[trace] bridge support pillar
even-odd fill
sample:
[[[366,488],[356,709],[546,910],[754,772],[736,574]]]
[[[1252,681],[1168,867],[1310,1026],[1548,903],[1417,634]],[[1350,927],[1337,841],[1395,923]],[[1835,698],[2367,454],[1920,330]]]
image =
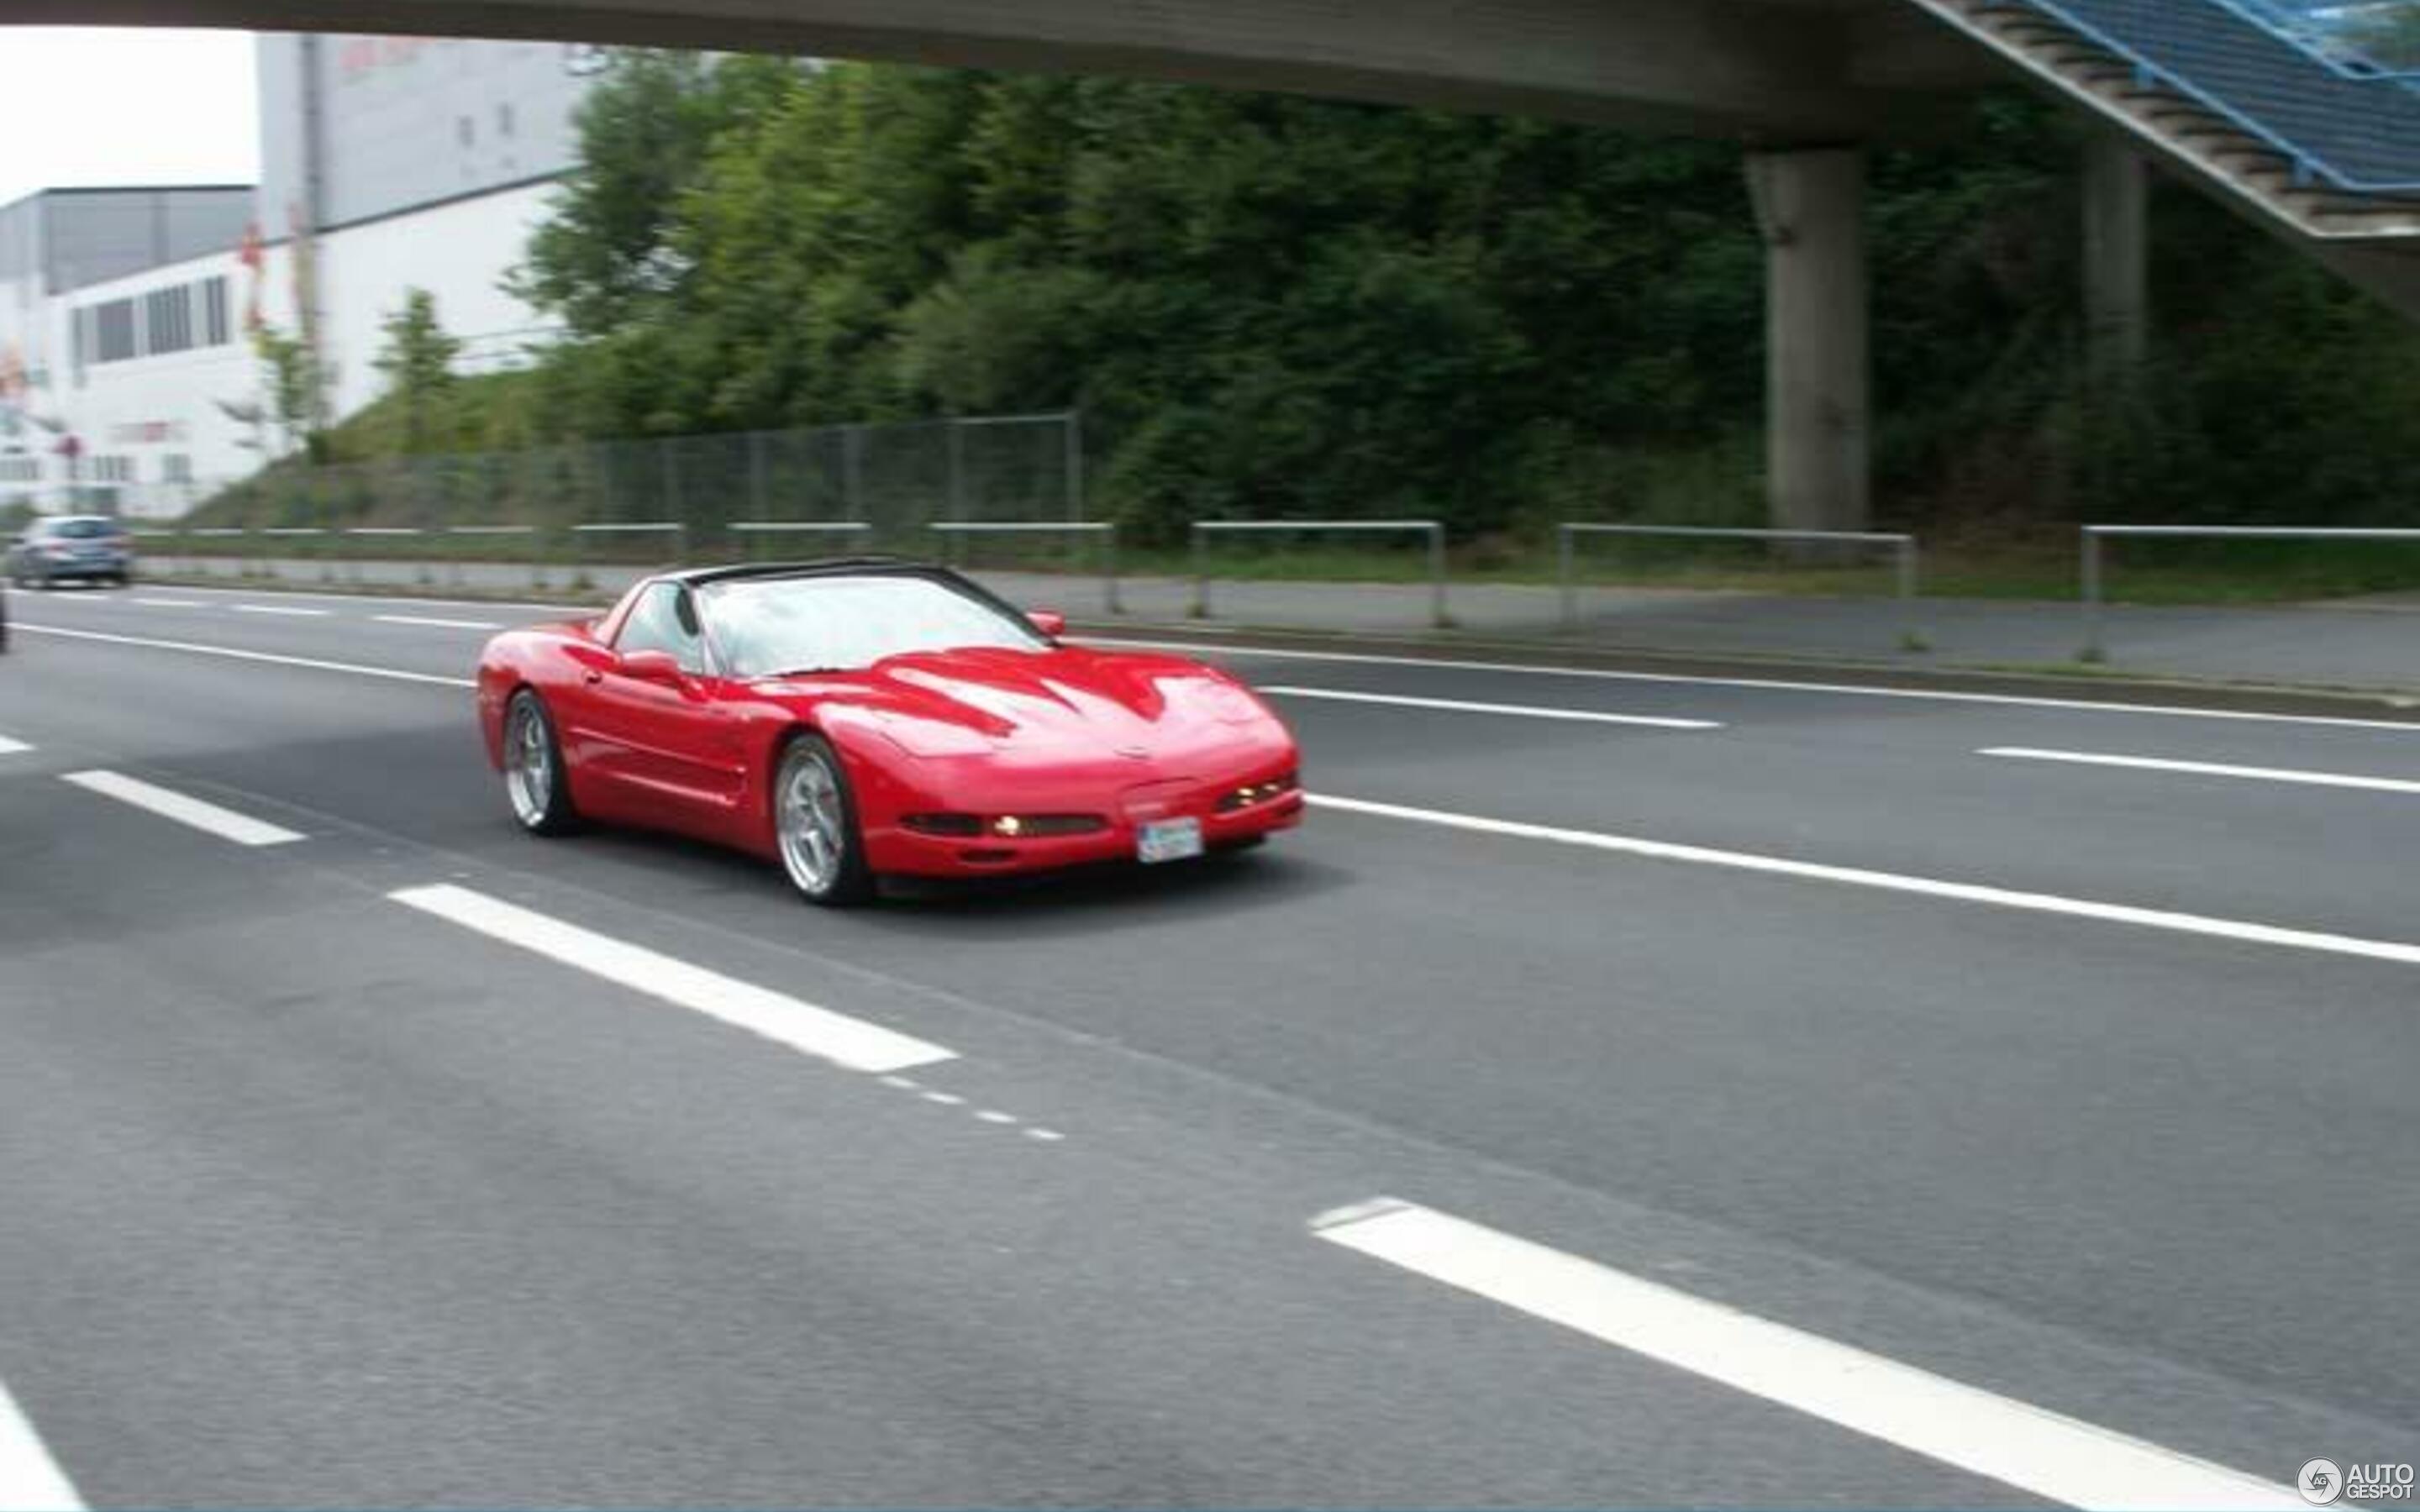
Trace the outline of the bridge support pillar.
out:
[[[2084,148],[2082,178],[2084,301],[2089,365],[2096,380],[2125,382],[2146,358],[2148,324],[2147,268],[2147,164],[2141,154],[2117,136],[2097,133]]]
[[[1870,506],[1868,280],[1862,216],[1865,184],[1863,154],[1852,147],[1751,152],[1746,167],[1767,255],[1767,488],[1771,524],[1781,529],[1859,530],[1869,526]]]

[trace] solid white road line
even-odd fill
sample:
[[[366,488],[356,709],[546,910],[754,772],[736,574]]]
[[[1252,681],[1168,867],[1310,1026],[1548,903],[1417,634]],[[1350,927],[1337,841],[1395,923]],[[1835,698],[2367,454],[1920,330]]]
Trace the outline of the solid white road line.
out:
[[[1723,728],[1718,722],[1694,719],[1624,715],[1565,708],[1509,704],[1283,686],[1257,686],[1257,691],[1265,695],[1553,720],[1649,727],[1681,730],[1708,730]]]
[[[139,596],[130,599],[132,604],[143,607],[154,607],[177,609],[193,609],[208,607],[197,600]]]
[[[4,1385],[0,1385],[0,1506],[18,1512],[84,1512],[85,1503]]]
[[[2420,722],[2055,698],[2049,697],[1756,678],[1658,673],[1601,669],[1274,648],[1248,644],[1203,645],[1197,642],[1090,636],[1076,638],[1090,645],[1318,662],[1500,673],[1660,685],[1730,687],[1772,691],[2071,710],[2118,715],[2142,715],[2389,731],[2420,736]]]
[[[2420,794],[2420,781],[2330,773],[2014,747],[1999,747],[1978,750],[1982,756],[2066,764],[2146,770],[2402,794]]]
[[[2183,1508],[2292,1508],[2304,1505],[2295,1491],[2169,1449],[2002,1396],[1430,1209],[1384,1201],[1337,1211],[1311,1221],[1319,1238],[1670,1365],[1965,1471],[2071,1506],[2123,1512]]]
[[[691,1010],[856,1072],[888,1072],[955,1058],[954,1051],[733,979],[459,887],[440,885],[402,889],[388,895],[395,901],[667,1002]]]
[[[380,614],[369,616],[374,622],[402,625],[493,631],[503,628],[502,625],[492,622],[436,617]]]
[[[4,735],[0,735],[0,755],[17,754],[31,751],[34,748],[28,744]]]
[[[474,680],[199,643],[71,629],[21,623],[13,627],[29,633],[274,664],[464,689],[475,687]]]
[[[182,794],[111,771],[92,770],[62,775],[65,781],[243,845],[261,846],[293,842],[305,839],[302,834]]]
[[[179,583],[177,591],[200,594],[224,600],[231,597],[286,599],[362,607],[404,605],[458,609],[474,607],[486,610],[525,610],[566,616],[589,616],[602,612],[619,594],[618,590],[602,604],[547,604],[511,601],[480,597],[434,597],[385,593],[316,593],[300,590],[278,590],[257,587],[220,588],[200,584]]]
[[[232,606],[235,611],[247,613],[296,617],[325,617],[331,614],[331,610],[274,605],[264,605],[240,603]]]
[[[1799,861],[1780,857],[1530,824],[1313,793],[1306,798],[1314,807],[1409,821],[1466,831],[1536,841],[1650,858],[1712,866],[2009,908],[2411,964],[2420,964],[2420,945],[2364,938],[1868,870]]]

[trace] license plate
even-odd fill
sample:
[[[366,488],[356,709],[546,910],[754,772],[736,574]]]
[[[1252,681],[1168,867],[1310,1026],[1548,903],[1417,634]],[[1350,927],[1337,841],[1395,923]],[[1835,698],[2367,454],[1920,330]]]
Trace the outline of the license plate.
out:
[[[1201,821],[1194,816],[1144,823],[1138,831],[1137,851],[1139,860],[1146,865],[1201,856],[1204,847]]]

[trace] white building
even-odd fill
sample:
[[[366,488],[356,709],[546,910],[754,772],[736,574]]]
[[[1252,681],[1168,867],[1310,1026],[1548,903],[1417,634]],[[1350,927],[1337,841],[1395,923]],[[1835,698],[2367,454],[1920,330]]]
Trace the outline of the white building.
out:
[[[413,286],[430,291],[444,328],[466,344],[466,367],[509,366],[551,334],[543,319],[502,288],[575,151],[574,112],[595,71],[595,50],[565,44],[276,34],[257,39],[263,174],[259,186],[47,191],[0,208],[0,503],[26,498],[46,508],[113,506],[132,514],[174,515],[225,482],[255,471],[279,445],[275,428],[248,418],[266,409],[266,372],[246,334],[252,312],[289,335],[316,327],[332,415],[342,418],[379,396],[380,324]],[[308,237],[313,309],[305,318],[295,278],[298,238]]]

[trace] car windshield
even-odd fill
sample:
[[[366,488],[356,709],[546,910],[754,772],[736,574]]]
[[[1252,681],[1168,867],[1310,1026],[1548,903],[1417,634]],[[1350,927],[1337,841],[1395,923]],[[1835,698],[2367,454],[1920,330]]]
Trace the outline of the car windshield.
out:
[[[55,520],[50,523],[47,533],[55,536],[83,539],[106,537],[116,533],[116,524],[107,518],[90,517]]]
[[[1025,622],[942,581],[916,575],[830,576],[734,581],[710,586],[703,595],[707,625],[733,675],[747,678],[788,671],[856,670],[905,653],[976,648],[1042,649],[1048,641]]]

